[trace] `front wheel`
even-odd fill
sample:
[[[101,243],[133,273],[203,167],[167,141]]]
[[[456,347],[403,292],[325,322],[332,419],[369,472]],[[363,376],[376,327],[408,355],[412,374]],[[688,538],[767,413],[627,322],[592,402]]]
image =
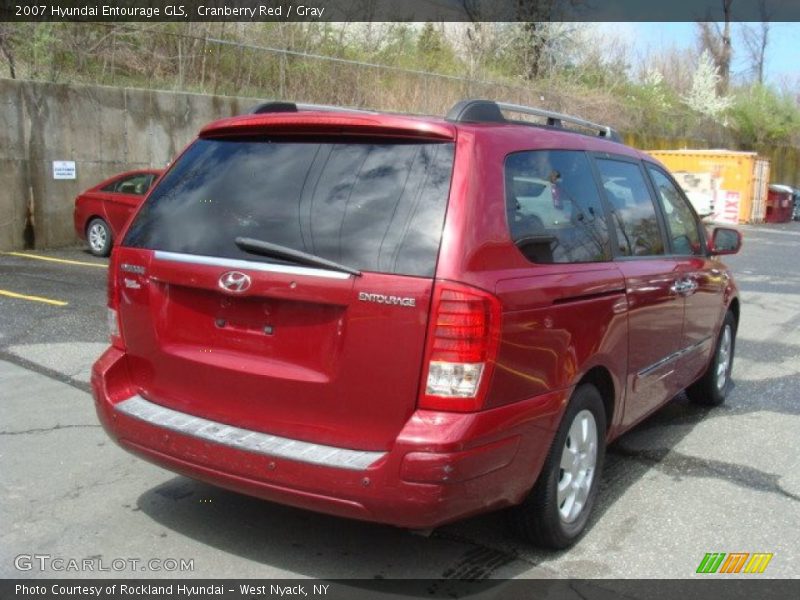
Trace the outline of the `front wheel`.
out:
[[[707,406],[717,406],[722,404],[725,400],[731,384],[731,375],[735,348],[736,326],[736,320],[732,312],[728,311],[726,314],[719,332],[715,349],[712,359],[706,371],[701,378],[686,390],[687,395],[692,402]]]
[[[89,250],[93,255],[103,257],[108,256],[111,250],[112,242],[112,234],[109,226],[102,218],[93,218],[90,222],[86,230],[86,234]]]
[[[584,384],[576,389],[552,444],[538,479],[528,497],[511,511],[511,523],[515,530],[537,546],[555,549],[565,548],[573,544],[584,531],[595,499],[602,470],[605,452],[606,415],[600,392],[592,385]]]

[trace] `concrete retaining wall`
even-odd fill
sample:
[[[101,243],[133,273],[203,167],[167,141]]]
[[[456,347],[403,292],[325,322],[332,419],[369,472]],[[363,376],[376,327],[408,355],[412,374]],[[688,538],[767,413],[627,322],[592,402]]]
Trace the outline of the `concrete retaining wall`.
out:
[[[32,244],[39,248],[69,245],[76,241],[72,218],[75,195],[117,173],[134,168],[163,167],[196,135],[201,126],[211,121],[244,112],[257,102],[253,99],[95,86],[83,86],[0,79],[0,250],[19,249]],[[53,160],[75,160],[77,178],[73,180],[53,180],[52,167]]]
[[[34,246],[38,248],[63,246],[77,242],[72,220],[74,198],[80,192],[117,173],[134,168],[163,167],[194,137],[202,125],[214,120],[244,112],[257,102],[253,99],[98,86],[85,86],[0,79],[0,251]],[[772,181],[800,186],[798,148],[765,148],[758,151],[772,160]],[[629,133],[625,142],[640,148],[684,148],[688,141],[663,138],[645,139]],[[53,180],[52,163],[55,159],[76,161],[77,180]]]

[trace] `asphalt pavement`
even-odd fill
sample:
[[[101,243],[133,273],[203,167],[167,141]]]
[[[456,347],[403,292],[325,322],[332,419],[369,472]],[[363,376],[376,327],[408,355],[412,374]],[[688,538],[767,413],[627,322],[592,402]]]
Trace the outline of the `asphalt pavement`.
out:
[[[89,367],[106,346],[105,262],[78,248],[42,252],[0,253],[0,520],[0,577],[156,577],[467,578],[554,577],[691,578],[707,552],[766,552],[774,555],[762,577],[797,577],[800,548],[800,473],[798,469],[800,356],[800,222],[783,225],[743,227],[746,242],[740,255],[728,258],[742,291],[742,313],[734,370],[735,387],[723,408],[698,408],[681,396],[609,447],[600,494],[587,534],[572,550],[557,553],[537,551],[512,535],[498,512],[437,529],[426,537],[390,527],[330,517],[260,501],[181,477],[135,458],[113,444],[98,425],[88,387]],[[84,560],[96,570],[64,570],[70,559]]]

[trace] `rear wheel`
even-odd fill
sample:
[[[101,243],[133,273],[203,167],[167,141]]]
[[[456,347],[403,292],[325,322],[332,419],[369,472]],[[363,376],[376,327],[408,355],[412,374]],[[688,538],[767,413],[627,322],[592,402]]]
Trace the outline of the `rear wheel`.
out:
[[[733,313],[728,311],[719,332],[713,357],[706,371],[701,378],[686,390],[688,398],[695,403],[708,406],[717,406],[722,404],[726,399],[731,383],[731,374],[735,349],[736,321]]]
[[[89,223],[86,230],[86,236],[90,252],[95,255],[103,257],[108,256],[111,250],[112,242],[112,236],[110,228],[106,222],[100,218],[94,218]]]
[[[525,501],[511,512],[512,526],[524,537],[538,546],[555,549],[565,548],[573,544],[584,531],[596,495],[604,459],[605,447],[606,416],[600,392],[592,385],[584,384],[575,391],[551,447],[539,478]]]

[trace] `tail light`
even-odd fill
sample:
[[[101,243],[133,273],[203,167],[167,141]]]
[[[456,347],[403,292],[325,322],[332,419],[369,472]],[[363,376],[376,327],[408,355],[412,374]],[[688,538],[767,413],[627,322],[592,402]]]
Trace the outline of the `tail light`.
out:
[[[419,404],[421,408],[437,410],[467,412],[482,408],[496,358],[499,343],[501,310],[500,302],[496,297],[482,290],[448,282],[437,283],[434,289],[433,302],[425,355],[423,387]]]
[[[117,252],[113,248],[108,270],[107,291],[107,319],[111,345],[120,349],[125,349],[124,341],[121,332],[118,310],[120,302],[119,300],[118,265]]]

